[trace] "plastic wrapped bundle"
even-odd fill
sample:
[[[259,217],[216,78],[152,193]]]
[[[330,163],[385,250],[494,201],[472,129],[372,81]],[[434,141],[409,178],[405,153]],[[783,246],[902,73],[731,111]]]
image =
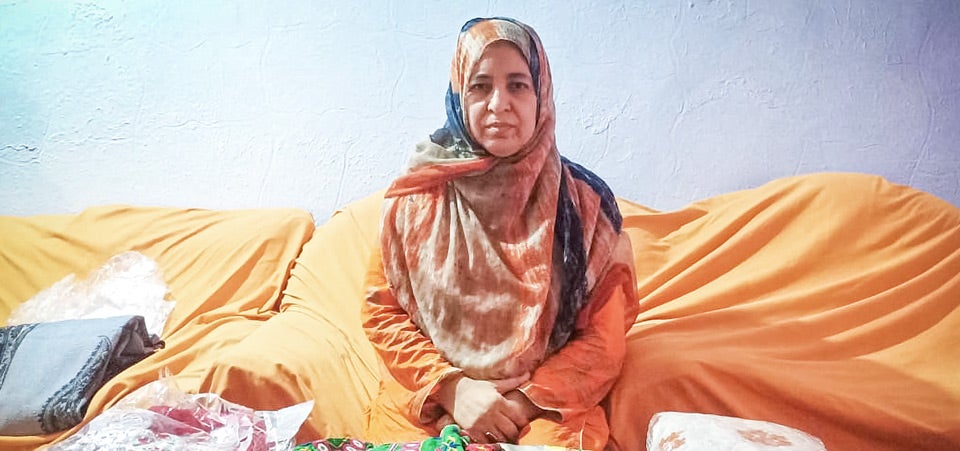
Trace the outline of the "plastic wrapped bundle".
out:
[[[769,422],[716,415],[674,412],[661,412],[653,416],[648,428],[646,446],[648,450],[667,451],[702,450],[727,451],[762,451],[767,450],[790,451],[826,451],[821,440],[805,432],[779,424]]]

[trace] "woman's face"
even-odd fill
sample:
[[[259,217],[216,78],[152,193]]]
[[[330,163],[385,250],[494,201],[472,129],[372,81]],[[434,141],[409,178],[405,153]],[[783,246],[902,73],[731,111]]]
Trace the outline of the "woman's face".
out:
[[[468,81],[464,98],[464,107],[467,114],[468,130],[473,139],[492,155],[499,157],[506,157],[515,154],[533,135],[536,126],[537,96],[527,62],[514,44],[506,41],[498,41],[487,46],[477,64],[471,79]]]

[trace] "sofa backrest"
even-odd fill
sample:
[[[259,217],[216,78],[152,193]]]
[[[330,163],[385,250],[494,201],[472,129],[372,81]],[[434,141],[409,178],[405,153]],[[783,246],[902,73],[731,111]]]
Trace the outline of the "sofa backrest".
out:
[[[228,303],[239,312],[263,312],[275,308],[288,271],[303,244],[312,236],[314,224],[309,212],[297,209],[207,210],[198,209],[125,206],[95,206],[76,214],[22,217],[0,216],[0,325],[5,324],[10,312],[21,303],[70,274],[82,278],[105,263],[112,256],[127,251],[137,251],[156,261],[170,291],[168,298],[178,303],[167,322],[167,330],[178,327],[196,316]]]

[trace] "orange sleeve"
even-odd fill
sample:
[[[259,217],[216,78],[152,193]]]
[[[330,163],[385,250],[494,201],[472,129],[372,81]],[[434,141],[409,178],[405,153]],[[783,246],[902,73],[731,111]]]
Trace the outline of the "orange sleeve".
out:
[[[625,273],[630,268],[625,268],[615,274],[608,274],[603,284],[597,288],[594,297],[588,307],[581,311],[577,321],[577,329],[568,343],[545,361],[533,374],[530,381],[519,389],[536,405],[542,409],[558,413],[564,421],[599,404],[609,391],[621,370],[626,351],[626,332],[637,314],[636,302],[631,302],[631,295],[635,291],[629,284],[634,279]]]
[[[370,341],[378,353],[383,364],[397,382],[412,393],[411,413],[425,424],[434,421],[443,413],[442,407],[427,398],[436,391],[439,381],[446,377],[457,374],[461,371],[443,357],[431,340],[422,333],[405,310],[400,306],[387,281],[381,260],[381,253],[378,246],[373,252],[366,277],[366,301],[363,307],[363,326]]]

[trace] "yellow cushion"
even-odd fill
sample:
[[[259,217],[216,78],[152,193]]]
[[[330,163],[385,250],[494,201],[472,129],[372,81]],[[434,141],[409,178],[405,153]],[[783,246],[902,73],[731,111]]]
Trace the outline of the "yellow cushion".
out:
[[[780,179],[759,187],[712,197],[671,212],[657,212],[623,201],[624,227],[633,242],[641,312],[627,338],[627,360],[609,399],[612,449],[625,450],[645,441],[648,421],[660,411],[695,412],[762,420],[797,428],[822,439],[828,450],[956,449],[960,439],[960,308],[960,209],[928,194],[872,176],[855,174],[815,174]]]
[[[280,304],[280,313],[267,321],[239,343],[219,355],[211,364],[199,387],[200,391],[219,393],[228,400],[257,409],[271,410],[312,399],[315,403],[313,410],[297,437],[298,443],[325,437],[350,436],[361,437],[364,429],[364,413],[379,383],[377,358],[362,329],[359,309],[364,298],[363,287],[365,273],[373,247],[378,245],[380,207],[383,192],[378,192],[339,210],[324,224],[318,227],[296,261]]]
[[[13,308],[72,272],[82,278],[114,255],[129,250],[139,251],[156,261],[177,305],[167,324],[167,330],[178,328],[195,316],[228,303],[234,311],[262,312],[275,307],[286,273],[303,243],[312,235],[313,220],[307,211],[289,209],[270,209],[219,211],[194,209],[120,206],[102,206],[88,209],[78,214],[22,217],[0,216],[0,313],[0,324],[5,322]]]

